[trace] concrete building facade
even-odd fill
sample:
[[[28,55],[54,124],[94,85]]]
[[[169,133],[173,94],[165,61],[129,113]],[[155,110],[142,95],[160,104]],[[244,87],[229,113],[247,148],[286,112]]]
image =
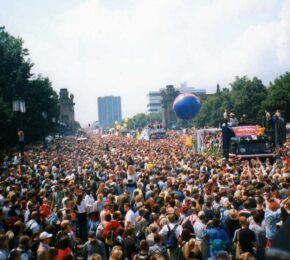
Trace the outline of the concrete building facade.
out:
[[[107,128],[108,128],[112,127],[115,121],[119,121],[122,119],[121,102],[121,97],[119,96],[107,96],[103,97],[98,97],[98,115],[99,123],[100,127]]]
[[[159,91],[150,91],[147,95],[147,113],[149,114],[153,113],[157,113],[161,111],[161,92]]]
[[[66,128],[69,132],[74,133],[75,129],[75,119],[74,104],[75,106],[74,99],[74,95],[72,94],[69,95],[69,93],[67,89],[65,88],[61,89],[60,90],[59,97],[60,111],[59,120],[60,122],[65,124],[66,126]]]

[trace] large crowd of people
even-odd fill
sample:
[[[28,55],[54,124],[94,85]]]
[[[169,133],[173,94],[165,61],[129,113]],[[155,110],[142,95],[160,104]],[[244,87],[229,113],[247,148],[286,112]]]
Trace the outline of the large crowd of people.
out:
[[[190,149],[185,149],[180,137],[171,133],[167,139],[151,142],[116,136],[93,136],[87,140],[80,141],[64,139],[44,150],[38,146],[27,147],[22,157],[15,151],[8,152],[1,163],[0,174],[0,259],[38,259],[42,260],[55,259],[59,260],[78,259],[128,260],[209,259],[227,260],[232,259],[265,259],[267,252],[271,250],[273,240],[278,231],[283,227],[290,213],[290,199],[289,184],[290,180],[289,143],[277,150],[274,159],[240,161],[196,154]]]

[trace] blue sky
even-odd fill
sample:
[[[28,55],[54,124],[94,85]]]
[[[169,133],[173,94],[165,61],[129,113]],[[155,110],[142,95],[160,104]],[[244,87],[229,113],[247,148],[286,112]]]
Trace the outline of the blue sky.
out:
[[[146,94],[151,90],[156,90],[168,84],[178,85],[185,81],[191,86],[198,88],[206,88],[209,93],[214,92],[217,82],[224,87],[234,80],[235,76],[258,76],[266,85],[280,75],[290,69],[290,0],[282,0],[149,0],[52,0],[48,1],[34,0],[0,0],[0,25],[5,27],[13,35],[22,37],[34,64],[33,73],[50,77],[55,90],[65,87],[75,95],[76,107],[76,119],[82,123],[92,122],[97,119],[97,97],[105,95],[121,95],[123,116],[127,117],[146,110]]]

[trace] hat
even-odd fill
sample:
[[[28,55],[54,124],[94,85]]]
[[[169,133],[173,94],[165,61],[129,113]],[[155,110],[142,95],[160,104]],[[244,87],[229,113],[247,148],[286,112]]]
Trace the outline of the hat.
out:
[[[52,237],[53,235],[48,233],[44,231],[44,232],[41,233],[39,239],[42,240]]]

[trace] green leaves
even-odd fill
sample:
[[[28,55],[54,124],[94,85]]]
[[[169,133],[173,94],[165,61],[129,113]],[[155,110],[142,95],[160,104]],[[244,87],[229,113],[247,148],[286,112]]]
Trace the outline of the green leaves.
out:
[[[273,83],[270,83],[270,85],[267,91],[268,93],[267,97],[264,101],[263,104],[263,108],[264,110],[268,110],[270,112],[274,112],[278,109],[281,110],[282,114],[285,118],[287,123],[290,119],[290,73],[286,72],[285,74],[280,76],[279,78],[275,79]]]
[[[4,27],[0,27],[0,119],[0,142],[4,145],[17,143],[17,127],[24,127],[26,141],[34,141],[43,138],[43,134],[52,132],[54,127],[51,122],[53,117],[58,118],[59,111],[57,94],[52,88],[51,83],[48,78],[44,78],[40,76],[32,78],[31,68],[33,64],[29,58],[29,53],[27,49],[23,48],[23,40],[12,36],[6,31]],[[25,113],[21,115],[17,114],[12,111],[12,100],[20,98],[24,100],[27,108]],[[48,116],[46,122],[41,116],[41,112],[46,112]]]
[[[261,117],[262,103],[266,99],[267,95],[267,90],[262,81],[255,77],[252,79],[250,79],[245,76],[241,77],[236,77],[235,81],[230,84],[231,89],[224,88],[222,91],[217,91],[217,93],[210,96],[204,101],[200,112],[195,122],[198,127],[211,126],[218,127],[223,119],[223,114],[226,109],[230,112],[234,112],[238,119],[246,115],[246,120],[248,124],[254,124],[261,121]]]
[[[143,113],[138,113],[140,114],[136,114],[136,115],[129,119],[128,123],[128,127],[130,128],[134,128],[134,129],[138,128],[142,128],[151,123],[158,122],[162,121],[161,120],[161,113],[157,113],[149,114],[147,115]]]

